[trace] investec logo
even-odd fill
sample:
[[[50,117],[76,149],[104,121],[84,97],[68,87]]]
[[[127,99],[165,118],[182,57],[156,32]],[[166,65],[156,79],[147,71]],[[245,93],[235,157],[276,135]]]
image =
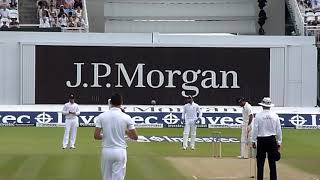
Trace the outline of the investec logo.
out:
[[[54,119],[48,114],[44,112],[42,113],[37,115],[35,118],[39,123],[48,123],[52,121],[50,120]]]
[[[308,117],[306,120],[303,116],[302,116],[298,114],[296,115],[291,117],[289,120],[290,123],[295,126],[303,126],[307,124],[305,123],[308,123],[307,126],[309,125],[316,126],[317,124],[317,115],[315,114],[308,115]],[[311,119],[309,119],[310,115],[311,117]]]
[[[135,70],[133,74],[129,75],[125,66],[123,63],[115,63],[116,69],[115,73],[117,74],[117,81],[114,85],[104,79],[109,76],[115,76],[112,69],[110,65],[105,63],[91,63],[93,70],[93,83],[87,82],[83,82],[82,79],[83,67],[86,63],[74,63],[76,70],[76,82],[66,81],[66,86],[70,88],[82,87],[85,88],[111,88],[113,87],[118,88],[122,88],[125,86],[129,87],[142,88],[146,88],[146,87],[155,89],[160,88],[176,88],[175,82],[182,82],[175,79],[179,78],[183,81],[182,86],[183,91],[180,93],[184,96],[187,96],[186,90],[190,96],[190,91],[193,92],[192,96],[197,96],[199,93],[199,88],[194,85],[197,81],[201,81],[201,87],[205,89],[218,89],[216,88],[225,89],[237,89],[241,87],[238,84],[238,75],[236,71],[220,71],[217,73],[211,70],[188,70],[184,71],[176,70],[164,70],[164,72],[156,69],[146,72],[144,68],[146,64],[141,63],[137,64]],[[104,84],[100,81],[104,80]],[[232,82],[227,81],[231,80]]]

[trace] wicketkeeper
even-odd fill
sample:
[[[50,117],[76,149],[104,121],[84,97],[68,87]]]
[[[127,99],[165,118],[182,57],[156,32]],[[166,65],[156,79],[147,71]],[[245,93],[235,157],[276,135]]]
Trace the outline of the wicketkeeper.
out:
[[[190,145],[192,150],[196,149],[195,148],[195,144],[196,132],[197,124],[202,116],[202,113],[200,109],[199,105],[194,102],[192,96],[188,96],[187,99],[187,104],[184,105],[182,115],[182,120],[184,121],[185,125],[183,135],[183,148],[185,151],[188,147],[188,141],[189,135],[190,133],[191,140]]]

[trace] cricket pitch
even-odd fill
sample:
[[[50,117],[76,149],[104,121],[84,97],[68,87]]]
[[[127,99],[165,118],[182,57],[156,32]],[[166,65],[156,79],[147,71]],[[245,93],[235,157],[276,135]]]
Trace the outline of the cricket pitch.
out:
[[[213,179],[226,180],[234,179],[241,180],[250,180],[256,179],[255,170],[255,160],[251,160],[251,166],[250,164],[250,159],[223,158],[218,159],[210,157],[203,158],[195,157],[167,157],[166,159],[171,162],[178,171],[183,174],[189,179],[204,180],[215,180]],[[277,164],[278,175],[278,179],[285,180],[316,180],[320,178],[314,175],[306,173],[297,169],[290,167],[280,161]],[[269,179],[269,171],[267,159],[266,159],[264,175],[264,179]],[[255,175],[255,178],[251,177]],[[250,166],[252,167],[250,171]]]

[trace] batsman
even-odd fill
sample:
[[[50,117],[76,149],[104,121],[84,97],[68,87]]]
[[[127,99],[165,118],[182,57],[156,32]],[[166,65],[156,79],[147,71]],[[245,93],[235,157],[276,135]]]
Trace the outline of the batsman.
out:
[[[249,157],[249,151],[251,155],[250,149],[251,143],[252,142],[250,142],[252,134],[252,125],[253,117],[252,106],[247,102],[245,98],[241,97],[237,99],[237,103],[243,108],[242,111],[243,123],[241,127],[242,131],[241,136],[241,153],[239,157],[238,155],[238,158],[243,159],[248,159]]]

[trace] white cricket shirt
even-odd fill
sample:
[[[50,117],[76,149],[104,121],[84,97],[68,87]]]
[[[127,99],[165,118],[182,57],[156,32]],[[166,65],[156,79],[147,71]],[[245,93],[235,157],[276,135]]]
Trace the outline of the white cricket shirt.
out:
[[[280,121],[279,117],[276,113],[272,112],[269,110],[265,110],[255,115],[256,116],[253,125],[253,141],[251,142],[257,142],[257,137],[266,137],[270,136],[275,135],[277,140],[278,144],[281,144],[282,140],[282,133]]]
[[[193,104],[189,103],[185,104],[183,108],[182,117],[182,119],[184,119],[188,121],[189,120],[196,120],[201,117],[202,117],[202,113],[198,104],[193,102],[191,103]]]
[[[66,102],[63,108],[63,111],[62,112],[66,119],[72,119],[76,118],[79,114],[80,116],[80,111],[77,103],[72,103],[68,102],[67,104]],[[70,112],[75,112],[75,114],[70,114]]]
[[[103,137],[102,140],[102,147],[107,148],[127,148],[127,144],[125,140],[125,132],[127,129],[130,130],[135,129],[134,125],[134,121],[132,120],[130,116],[122,112],[120,108],[116,108],[114,107],[110,109],[110,110],[103,113],[96,117],[96,127],[98,128],[102,128]]]
[[[243,121],[243,125],[248,125],[249,121],[249,115],[252,115],[253,114],[252,109],[252,107],[247,101],[243,107],[242,112]]]

